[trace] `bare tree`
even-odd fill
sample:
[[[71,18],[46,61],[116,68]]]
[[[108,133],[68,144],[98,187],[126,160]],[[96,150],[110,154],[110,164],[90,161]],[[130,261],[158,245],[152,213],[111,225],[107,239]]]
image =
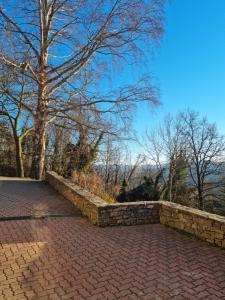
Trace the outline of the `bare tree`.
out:
[[[177,194],[173,192],[178,188],[176,187],[177,181],[178,164],[180,166],[181,157],[185,158],[186,152],[186,142],[181,129],[182,120],[179,116],[175,118],[169,115],[164,119],[163,124],[157,129],[151,132],[147,132],[146,135],[144,145],[145,150],[150,161],[157,169],[159,173],[161,173],[165,188],[163,188],[163,193],[160,197],[166,198],[170,201],[175,201],[176,195]]]
[[[34,138],[33,174],[34,178],[41,178],[43,174],[45,156],[47,125],[59,114],[77,107],[77,100],[82,97],[86,106],[98,105],[98,110],[117,111],[119,106],[123,112],[130,104],[140,101],[157,102],[150,85],[140,85],[124,88],[115,96],[110,95],[106,98],[93,96],[93,93],[86,93],[86,85],[90,75],[97,71],[101,62],[111,61],[112,57],[122,59],[137,51],[141,41],[145,40],[151,45],[160,38],[162,32],[163,10],[164,0],[139,1],[135,0],[120,0],[108,1],[96,0],[86,1],[80,0],[76,1],[70,0],[40,0],[36,1],[25,0],[21,1],[10,1],[0,7],[1,38],[5,42],[1,44],[0,59],[1,63],[11,67],[17,71],[22,73],[33,80],[36,86],[37,101],[34,110],[35,131]],[[70,95],[67,99],[63,93],[65,88],[70,91]],[[111,107],[100,106],[105,102],[109,103]]]
[[[121,137],[109,134],[106,134],[100,148],[99,147],[99,152],[95,167],[95,171],[96,171],[98,175],[102,177],[105,185],[105,190],[111,195],[116,198],[120,192],[121,184],[124,178],[128,176],[130,169],[126,168],[129,163],[127,160],[127,154],[128,150],[124,141]]]
[[[52,170],[63,176],[65,176],[67,172],[67,169],[70,157],[68,155],[68,146],[71,142],[72,134],[72,129],[67,127],[67,123],[66,125],[62,120],[62,122],[58,122],[58,124],[53,124],[49,126],[48,133],[48,140],[49,140],[46,153],[47,167],[47,168]]]
[[[80,126],[79,127],[79,136],[78,140],[75,145],[71,145],[70,156],[70,160],[68,168],[68,175],[71,175],[73,170],[77,170],[77,171],[86,173],[90,172],[93,168],[93,164],[95,161],[97,156],[98,150],[99,145],[103,138],[104,134],[103,132],[100,132],[96,138],[91,140],[89,138],[88,131],[88,127]]]
[[[129,171],[127,178],[126,178],[128,183],[128,185],[137,170],[144,162],[146,158],[145,157],[145,156],[139,154],[136,159],[135,163],[132,166],[131,164],[131,169]]]
[[[221,185],[221,178],[220,178],[222,163],[224,157],[225,143],[224,137],[218,133],[217,129],[215,124],[210,124],[206,118],[200,118],[198,114],[189,110],[188,112],[181,114],[183,121],[183,126],[182,131],[187,143],[188,154],[190,175],[193,183],[197,191],[198,206],[200,210],[204,209],[204,203],[210,195],[212,190]]]
[[[170,201],[178,201],[184,203],[188,200],[190,203],[193,199],[197,199],[197,205],[200,209],[204,209],[204,204],[209,197],[215,197],[215,190],[221,187],[221,175],[223,164],[225,145],[224,137],[219,134],[215,124],[210,124],[206,118],[200,118],[198,113],[189,111],[179,114],[174,118],[169,116],[165,120],[163,125],[159,129],[152,133],[147,133],[147,141],[144,145],[150,160],[163,175],[164,183],[166,187],[163,191],[161,197],[166,198]],[[196,201],[191,205],[196,205]],[[182,197],[187,200],[182,200]]]
[[[97,170],[99,174],[103,177],[105,185],[105,189],[109,189],[107,188],[113,185],[117,186],[120,180],[120,176],[121,158],[121,152],[117,144],[118,140],[114,141],[116,140],[112,136],[108,135],[102,148],[100,151],[98,159],[98,166]]]
[[[29,89],[27,89],[27,81],[24,76],[16,77],[10,70],[6,70],[5,72],[1,74],[0,87],[0,115],[7,119],[11,127],[12,132],[12,136],[14,140],[16,152],[16,164],[17,176],[24,177],[24,171],[22,147],[22,143],[27,136],[32,132],[33,126],[27,122],[30,115],[24,109],[25,105],[26,107],[29,99],[30,100],[32,95]]]

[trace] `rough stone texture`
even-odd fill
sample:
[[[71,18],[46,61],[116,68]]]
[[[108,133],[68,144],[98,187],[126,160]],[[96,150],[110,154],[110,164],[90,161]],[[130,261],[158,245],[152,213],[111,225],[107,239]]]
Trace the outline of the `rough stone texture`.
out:
[[[136,202],[112,204],[109,204],[100,198],[74,184],[53,172],[48,172],[46,176],[46,181],[54,188],[66,198],[73,203],[82,211],[83,215],[87,216],[92,223],[101,226],[128,225],[146,224],[155,223],[159,223],[159,203],[154,201],[143,202]]]
[[[60,176],[54,172],[47,172],[46,177],[46,181],[57,191],[70,201],[79,209],[80,209],[83,215],[88,217],[90,221],[94,224],[98,224],[99,226],[99,218],[98,211],[99,207],[102,207],[107,206],[107,203],[105,202],[100,198],[87,191],[72,183],[71,181]]]
[[[134,226],[129,227],[125,226],[99,228],[90,224],[86,219],[65,217],[45,220],[25,220],[0,222],[0,300],[9,300],[29,299],[36,300],[62,300],[66,299],[83,300],[172,300],[208,300],[225,299],[225,250],[215,247],[174,230],[158,224]]]
[[[160,223],[186,232],[194,235],[201,239],[211,243],[225,248],[225,217],[209,213],[195,209],[183,206],[178,204],[166,202],[161,201],[160,210]]]
[[[125,225],[151,224],[159,223],[159,212],[160,204],[157,202],[152,202],[135,202],[125,203],[111,204],[104,207],[100,207],[98,210],[99,216],[99,225],[102,226]]]
[[[84,215],[88,216],[92,223],[102,226],[127,225],[132,225],[156,223],[160,223],[186,232],[194,235],[201,239],[211,243],[225,248],[225,217],[220,216],[201,211],[196,209],[190,208],[177,204],[164,201],[155,201],[109,204],[104,201],[100,198],[95,196],[91,193],[84,190],[59,176],[53,172],[49,172],[46,179],[54,188],[77,206],[81,210]]]

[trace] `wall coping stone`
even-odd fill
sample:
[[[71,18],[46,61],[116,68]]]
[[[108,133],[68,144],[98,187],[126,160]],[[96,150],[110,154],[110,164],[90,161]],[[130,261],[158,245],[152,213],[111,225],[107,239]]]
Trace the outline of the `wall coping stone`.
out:
[[[47,173],[53,176],[65,184],[68,188],[72,188],[73,189],[82,196],[89,199],[87,200],[94,204],[98,207],[102,207],[113,208],[118,207],[137,206],[144,205],[142,206],[156,205],[154,204],[162,205],[166,207],[174,208],[174,210],[179,210],[183,212],[186,212],[194,214],[197,216],[202,217],[213,220],[223,222],[225,222],[225,217],[207,212],[199,210],[199,209],[189,207],[179,204],[172,202],[165,201],[161,200],[157,201],[137,201],[133,202],[113,203],[108,203],[101,198],[95,195],[91,192],[86,190],[75,184],[68,179],[64,178],[56,173],[52,171],[50,172],[51,171],[47,172]]]
[[[63,178],[54,172],[46,172],[46,180],[49,184],[81,210],[83,215],[87,216],[92,223],[101,226],[135,225],[144,224],[160,223],[192,234],[211,243],[225,248],[225,217],[175,203],[166,201],[146,201],[115,203],[108,203],[99,197],[73,183],[68,179]]]
[[[225,217],[215,214],[199,210],[199,209],[189,207],[179,204],[172,202],[165,201],[161,200],[157,201],[137,201],[133,202],[113,203],[108,203],[101,198],[95,195],[91,192],[86,190],[75,184],[68,179],[64,178],[56,173],[52,171],[48,171],[47,174],[49,174],[64,183],[68,188],[72,188],[73,189],[82,196],[89,199],[88,200],[88,201],[94,204],[98,207],[102,207],[113,208],[117,207],[138,206],[146,206],[158,204],[159,205],[163,205],[163,206],[172,208],[175,210],[179,210],[183,212],[186,212],[194,214],[197,216],[203,217],[209,219],[222,222],[225,222]]]
[[[224,222],[225,225],[225,217],[215,214],[204,211],[202,211],[198,209],[185,206],[173,202],[163,201],[159,201],[160,204],[166,207],[168,207],[173,208],[175,212],[180,211],[190,213],[195,215],[201,217],[215,221]]]
[[[93,203],[94,204],[98,207],[104,207],[108,205],[108,203],[101,198],[95,195],[91,192],[77,185],[70,180],[63,177],[59,175],[55,172],[51,171],[52,172],[47,172],[47,178],[49,174],[51,176],[63,183],[66,186],[71,189],[72,189],[81,196],[87,198],[89,202]],[[48,179],[47,180],[48,182]],[[53,187],[54,189],[54,186]]]

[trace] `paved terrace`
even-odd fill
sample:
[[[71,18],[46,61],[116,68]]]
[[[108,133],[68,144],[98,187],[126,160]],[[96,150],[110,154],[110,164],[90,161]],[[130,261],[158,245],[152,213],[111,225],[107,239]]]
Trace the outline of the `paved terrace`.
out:
[[[5,180],[0,182],[0,212],[3,217],[21,216],[34,215],[40,216],[59,215],[51,218],[41,219],[0,221],[0,299],[6,300],[17,299],[116,299],[143,299],[147,300],[174,299],[225,299],[225,250],[215,247],[174,230],[165,227],[159,224],[124,227],[115,227],[99,228],[92,225],[85,219],[81,218],[78,211],[72,207],[65,199],[58,195],[44,183],[32,181]]]
[[[0,219],[8,218],[21,217],[30,217],[55,216],[60,216],[79,215],[80,213],[70,202],[66,200],[61,196],[53,189],[46,183],[29,179],[9,178],[0,177]]]

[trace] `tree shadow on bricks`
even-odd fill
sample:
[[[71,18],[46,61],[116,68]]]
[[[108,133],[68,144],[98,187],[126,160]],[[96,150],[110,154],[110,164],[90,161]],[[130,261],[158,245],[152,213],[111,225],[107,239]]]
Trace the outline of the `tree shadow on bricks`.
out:
[[[46,183],[44,182],[32,180],[23,180],[7,179],[3,180],[0,177],[0,219],[28,217],[38,217],[60,215],[80,215],[80,211],[71,203],[59,194]]]
[[[46,220],[29,220],[0,222],[1,258],[3,273],[0,283],[0,289],[2,293],[2,299],[93,299],[143,299],[147,300],[176,299],[211,299],[213,295],[225,297],[225,252],[218,248],[212,247],[205,243],[191,238],[171,229],[164,227],[159,224],[127,227],[99,228],[92,225],[85,219],[67,218],[54,218]]]

